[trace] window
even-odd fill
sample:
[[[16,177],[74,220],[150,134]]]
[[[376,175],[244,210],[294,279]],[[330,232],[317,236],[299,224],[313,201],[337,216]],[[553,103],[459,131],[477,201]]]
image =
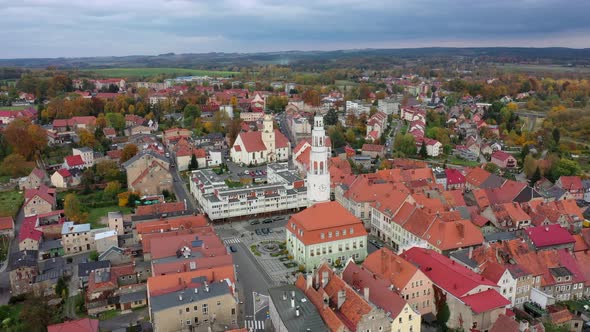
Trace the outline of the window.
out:
[[[191,320],[186,320],[186,325],[188,325],[186,326],[191,325]]]
[[[399,322],[401,325],[402,321],[402,317],[399,317]]]
[[[352,228],[350,228],[349,232],[351,235],[354,234],[354,229]]]
[[[198,317],[195,317],[194,320],[195,324],[198,324]]]
[[[339,231],[335,231],[335,237],[339,237],[340,233]]]
[[[234,315],[235,315],[235,310],[237,309],[233,308],[232,307],[231,314]]]
[[[342,232],[342,235],[345,236],[346,236],[347,232],[345,228]]]
[[[208,315],[208,304],[204,304],[203,303],[202,308],[203,315]]]
[[[411,321],[412,319],[412,315],[409,315],[408,319]]]
[[[324,239],[325,238],[325,234],[323,233],[321,233],[320,236],[321,239]]]
[[[332,238],[332,232],[328,232],[328,238]]]
[[[188,307],[186,307],[185,311],[188,312],[190,311],[190,308]]]
[[[184,324],[184,320],[181,319],[180,321],[180,325],[183,326]]]
[[[194,311],[197,311],[198,310],[198,306],[196,304],[194,307]]]

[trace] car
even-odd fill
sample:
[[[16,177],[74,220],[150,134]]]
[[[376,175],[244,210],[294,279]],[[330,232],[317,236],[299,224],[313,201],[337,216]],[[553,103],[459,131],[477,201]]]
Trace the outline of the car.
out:
[[[231,252],[235,252],[233,253],[237,252],[237,248],[232,245],[229,247],[229,248]]]
[[[244,172],[243,173],[247,175],[251,173],[250,172],[249,170],[244,170]]]
[[[262,233],[260,229],[256,229],[255,232],[257,235],[262,235]]]
[[[277,216],[273,217],[273,219],[274,221],[283,220],[284,217],[282,216]]]
[[[273,230],[271,228],[267,228],[268,232],[269,233],[273,233]]]
[[[262,228],[261,230],[262,234],[269,234],[269,229],[267,228]]]
[[[273,221],[272,219],[268,218],[266,219],[264,219],[263,222],[265,224],[272,223]]]
[[[255,225],[260,224],[260,220],[254,220],[250,222],[250,225]]]

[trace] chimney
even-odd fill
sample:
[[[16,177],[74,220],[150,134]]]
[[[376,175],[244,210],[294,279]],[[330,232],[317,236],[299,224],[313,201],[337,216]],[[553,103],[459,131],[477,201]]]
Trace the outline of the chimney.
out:
[[[299,317],[300,315],[300,309],[299,311],[300,307],[298,306],[297,305],[295,312],[296,317]]]
[[[363,295],[366,301],[369,302],[369,295],[370,289],[368,287],[364,287],[363,291]]]
[[[344,290],[339,290],[337,296],[337,309],[340,309],[342,305],[343,305],[346,300],[346,291]]]
[[[291,297],[291,308],[294,308],[295,306],[295,298],[293,297]]]
[[[325,288],[329,281],[329,273],[327,271],[323,271],[322,274],[322,278],[321,283],[322,283],[321,287],[324,288]]]
[[[456,223],[456,226],[460,237],[462,240],[465,236],[465,232],[464,225],[460,223]]]
[[[286,292],[283,292],[282,298],[283,300],[287,300],[287,296]]]
[[[312,286],[312,282],[313,280],[311,275],[308,275],[306,278],[306,290],[311,288]]]
[[[473,247],[469,247],[469,251],[468,258],[471,259],[472,259],[473,253]]]

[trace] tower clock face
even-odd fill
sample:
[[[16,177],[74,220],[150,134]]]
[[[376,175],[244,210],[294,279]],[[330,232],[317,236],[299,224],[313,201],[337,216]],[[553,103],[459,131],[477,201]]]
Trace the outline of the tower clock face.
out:
[[[327,186],[324,184],[323,184],[319,186],[319,190],[323,192],[327,190]]]

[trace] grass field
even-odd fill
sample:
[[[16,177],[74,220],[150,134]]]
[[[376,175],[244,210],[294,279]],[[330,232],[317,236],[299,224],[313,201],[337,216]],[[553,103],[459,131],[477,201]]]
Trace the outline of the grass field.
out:
[[[155,76],[161,74],[174,74],[180,76],[210,76],[217,77],[221,76],[226,77],[236,74],[236,72],[224,71],[196,70],[198,69],[170,68],[110,68],[106,69],[86,69],[83,71],[91,71],[105,77],[123,78],[130,77],[144,77]]]
[[[15,216],[23,202],[23,194],[16,191],[5,191],[0,193],[0,216]]]
[[[33,106],[0,106],[0,110],[4,111],[7,110],[11,110],[9,111],[16,110],[24,110],[30,107],[35,107]]]
[[[131,208],[125,207],[120,207],[116,205],[112,206],[97,208],[89,208],[89,214],[88,221],[91,225],[91,228],[95,229],[98,228],[105,227],[105,225],[100,223],[101,217],[106,217],[109,212],[114,212],[119,211],[123,214],[127,214],[131,212]]]
[[[519,72],[545,72],[558,73],[562,72],[565,73],[569,72],[582,73],[590,73],[590,67],[568,67],[556,65],[546,65],[524,64],[497,64],[496,68],[501,70]]]

